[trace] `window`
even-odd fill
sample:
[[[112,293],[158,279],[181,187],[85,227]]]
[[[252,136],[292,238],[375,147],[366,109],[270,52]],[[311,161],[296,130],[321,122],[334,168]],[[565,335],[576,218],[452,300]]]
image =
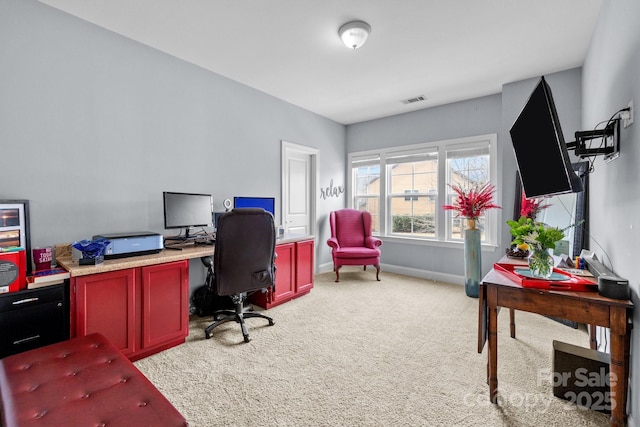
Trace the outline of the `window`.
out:
[[[437,152],[420,152],[412,154],[400,153],[396,155],[390,154],[386,159],[386,170],[388,178],[388,190],[390,225],[390,234],[408,236],[429,237],[434,238],[436,234],[435,220],[436,216],[435,208],[436,204],[438,179],[437,174]],[[408,197],[408,193],[413,195]]]
[[[465,187],[490,182],[496,185],[496,194],[499,194],[496,181],[496,134],[474,137],[348,154],[351,171],[348,193],[353,208],[370,212],[373,219],[373,233],[384,236],[439,242],[461,242],[463,238],[464,220],[456,217],[454,212],[442,210],[442,205],[451,203],[455,195],[448,185],[455,184]],[[482,233],[482,241],[486,244],[496,244],[498,215],[490,210],[479,222]]]
[[[447,151],[447,184],[458,185],[464,188],[469,188],[475,185],[483,185],[489,181],[489,146],[484,147],[461,149],[454,149]],[[447,212],[448,220],[448,231],[447,238],[451,240],[462,240],[465,224],[463,224],[464,220],[460,217],[456,218],[452,212]],[[480,216],[479,221],[481,232],[481,241],[486,241],[486,227],[482,225],[487,223],[485,216]],[[447,186],[447,200],[446,204],[452,204],[455,193]]]
[[[372,233],[380,233],[379,211],[380,189],[380,159],[379,155],[370,156],[354,157],[351,159],[352,171],[352,182],[354,187],[352,193],[354,196],[352,208],[370,212],[372,216]]]

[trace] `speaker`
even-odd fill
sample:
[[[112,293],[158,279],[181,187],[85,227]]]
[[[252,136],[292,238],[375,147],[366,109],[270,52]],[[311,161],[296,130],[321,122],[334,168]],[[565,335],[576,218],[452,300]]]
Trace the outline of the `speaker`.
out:
[[[602,275],[598,277],[598,286],[599,294],[606,297],[616,299],[626,300],[630,299],[630,289],[628,280],[614,276]]]

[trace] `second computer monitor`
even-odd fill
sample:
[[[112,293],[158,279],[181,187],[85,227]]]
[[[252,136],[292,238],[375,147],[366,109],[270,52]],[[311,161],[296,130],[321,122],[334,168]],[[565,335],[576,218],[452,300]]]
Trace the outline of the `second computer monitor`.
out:
[[[245,197],[236,196],[234,199],[234,208],[262,208],[270,213],[275,217],[275,198],[271,197]]]

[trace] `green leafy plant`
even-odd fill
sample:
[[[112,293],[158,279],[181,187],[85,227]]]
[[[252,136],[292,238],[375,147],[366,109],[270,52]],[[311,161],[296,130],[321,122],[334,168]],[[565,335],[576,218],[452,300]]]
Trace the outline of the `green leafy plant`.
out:
[[[506,222],[511,228],[510,230],[513,237],[512,243],[518,245],[518,248],[526,247],[531,250],[529,258],[529,266],[533,274],[538,277],[547,278],[552,274],[553,268],[553,263],[547,249],[554,249],[557,242],[563,239],[565,235],[563,230],[556,227],[552,227],[542,223],[536,222],[531,218],[526,216],[521,216],[518,221],[510,220]]]
[[[511,228],[510,230],[513,237],[512,243],[520,246],[524,244],[528,245],[532,250],[537,251],[541,250],[554,249],[557,242],[561,240],[565,237],[564,229],[549,226],[542,223],[538,223],[529,217],[521,216],[518,221],[508,219],[507,223]]]

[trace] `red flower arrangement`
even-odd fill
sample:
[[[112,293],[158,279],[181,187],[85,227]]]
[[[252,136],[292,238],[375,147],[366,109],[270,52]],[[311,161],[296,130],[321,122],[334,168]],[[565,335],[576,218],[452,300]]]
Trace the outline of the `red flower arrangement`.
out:
[[[550,204],[542,204],[544,199],[540,198],[533,198],[527,199],[524,193],[522,194],[521,203],[520,215],[529,218],[535,221],[536,217],[540,212],[542,210],[552,205]]]
[[[450,185],[450,188],[458,194],[452,205],[443,205],[444,210],[452,210],[457,212],[457,217],[461,216],[466,218],[475,220],[487,210],[493,208],[502,208],[492,202],[495,187],[491,183],[487,183],[481,186],[475,185],[466,190],[461,185]]]

